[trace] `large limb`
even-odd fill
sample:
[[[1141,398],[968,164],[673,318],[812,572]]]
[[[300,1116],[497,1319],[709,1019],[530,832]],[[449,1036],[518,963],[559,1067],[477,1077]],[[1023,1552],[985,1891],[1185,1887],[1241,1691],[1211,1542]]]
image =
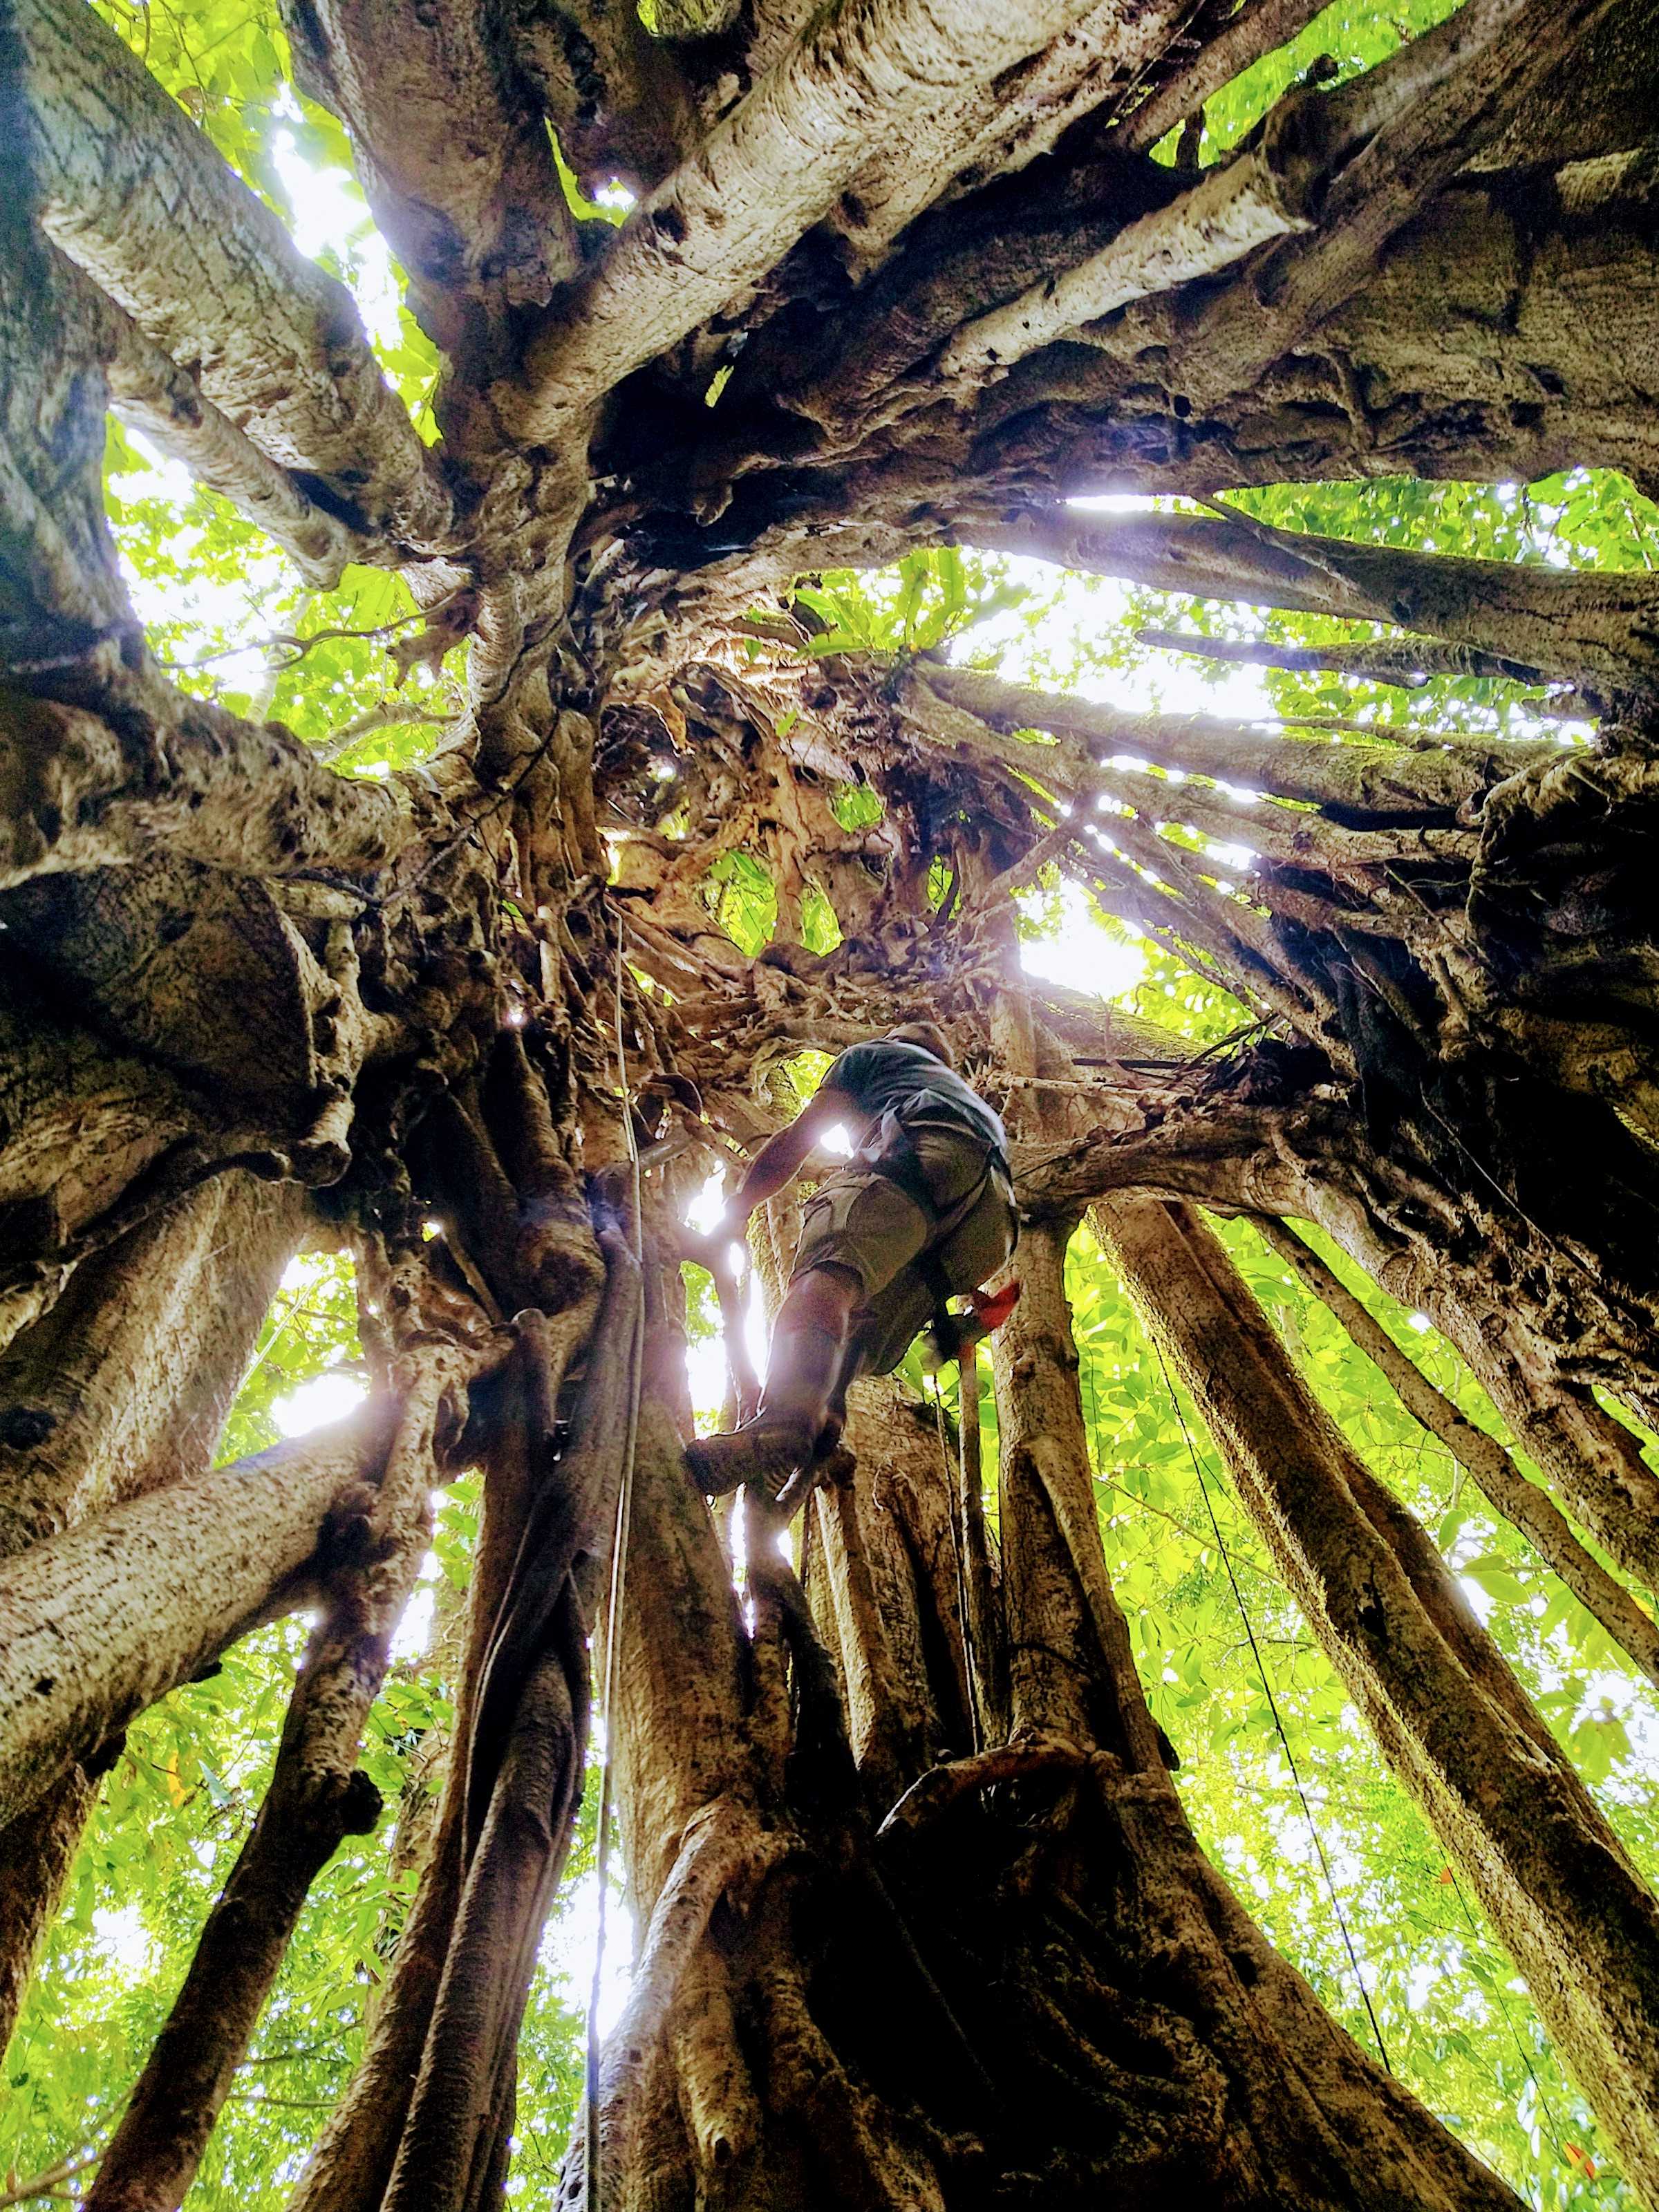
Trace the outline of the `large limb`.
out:
[[[1152,588],[1396,626],[1495,655],[1508,673],[1650,692],[1659,680],[1659,580],[1646,570],[1571,572],[1541,565],[1430,555],[1283,530],[1253,520],[1178,516],[1119,518],[1059,508],[994,528],[969,526],[961,533],[967,543],[1048,561],[1071,570],[1117,576]]]
[[[77,1521],[173,1475],[206,1468],[282,1269],[302,1231],[304,1196],[297,1186],[274,1186],[234,1172],[216,1181],[128,1237],[72,1280],[64,1298],[0,1357],[0,1554],[17,1554]],[[0,1831],[0,2053],[9,2038],[39,1942],[57,1902],[97,1785],[79,1763],[24,1815]]]
[[[1221,273],[1267,243],[1309,228],[1312,219],[1307,211],[1316,176],[1274,163],[1271,139],[1217,167],[1181,198],[1129,224],[1092,256],[1059,273],[1047,275],[1013,299],[974,319],[953,335],[921,388],[931,400],[936,384],[971,388],[1072,331],[1133,302]]]
[[[171,458],[181,463],[198,482],[226,499],[288,553],[307,581],[323,590],[333,589],[349,562],[374,562],[382,550],[312,498],[294,471],[270,459],[201,389],[195,377],[186,373],[112,300],[66,263],[86,303],[85,327],[94,332],[108,386],[112,410]]]
[[[1358,682],[1417,690],[1438,676],[1474,677],[1530,683],[1537,681],[1537,672],[1475,647],[1418,641],[1303,646],[1267,639],[1233,639],[1148,627],[1135,633],[1140,643],[1210,660],[1300,672],[1322,672],[1338,674]],[[1553,703],[1548,711],[1563,711]]]
[[[355,543],[172,366],[140,330],[29,227],[27,201],[15,198],[0,219],[0,890],[43,870],[118,864],[167,842],[209,863],[275,874],[292,865],[377,866],[406,842],[415,819],[406,791],[371,789],[332,775],[284,732],[242,721],[166,684],[146,655],[101,509],[104,383],[90,365],[100,361],[151,420],[181,423],[183,445],[246,505],[267,510],[319,574],[343,559]],[[61,352],[41,347],[41,329],[54,330]]]
[[[636,190],[656,186],[688,150],[697,129],[691,89],[672,44],[647,30],[634,0],[550,0],[550,3],[520,18],[513,33],[520,66],[535,87],[558,137],[561,150],[583,185],[590,190],[622,174]]]
[[[1040,349],[981,391],[971,410],[939,404],[882,428],[848,454],[833,441],[820,462],[797,435],[770,453],[765,425],[744,424],[736,440],[731,504],[708,529],[671,510],[644,520],[641,549],[672,565],[695,564],[721,604],[783,582],[805,562],[866,567],[898,559],[925,532],[1031,550],[1003,535],[1030,515],[1060,520],[1059,501],[1098,491],[1212,495],[1243,485],[1354,477],[1523,481],[1585,465],[1624,469],[1646,488],[1659,483],[1659,401],[1650,339],[1659,289],[1652,251],[1654,187],[1650,164],[1632,155],[1559,169],[1547,186],[1531,172],[1457,180],[1394,235],[1352,295],[1251,386],[1206,411],[1195,407],[1165,349],[1126,359],[1070,340]],[[878,277],[866,290],[870,329],[849,313],[835,327],[853,412],[946,336],[953,302],[994,303],[1004,241],[981,263],[970,250],[933,296],[923,281],[910,301]],[[1030,283],[1023,251],[1036,209],[1010,229],[1020,283]],[[1079,209],[1079,235],[1097,243],[1102,194]],[[776,394],[787,405],[798,374],[778,347]],[[1623,617],[1613,627],[1615,660],[1630,653]],[[833,370],[824,372],[826,412],[840,405]],[[698,507],[711,512],[710,489],[698,474]],[[919,348],[902,317],[921,309]],[[1273,602],[1259,586],[1236,595]]]
[[[874,268],[908,224],[932,205],[947,204],[988,180],[1017,173],[1054,147],[1073,124],[1092,132],[1091,118],[1115,86],[1167,52],[1190,14],[1189,0],[1155,0],[1152,5],[1130,9],[1121,0],[1096,0],[1064,33],[1010,71],[972,82],[910,131],[880,148],[854,179],[851,189],[829,220],[846,238],[862,269]]]
[[[205,1474],[186,1477],[97,1516],[0,1567],[0,1815],[11,1820],[46,1790],[73,1761],[107,1741],[138,1713],[201,1670],[256,1623],[300,1606],[331,1513],[355,1505],[359,1516],[384,1464],[392,1409],[376,1401],[353,1419]]]
[[[932,702],[942,702],[992,731],[1040,730],[1072,743],[1069,756],[1030,745],[1014,752],[1021,774],[1040,777],[1046,762],[1075,774],[1116,754],[1328,811],[1332,818],[1359,826],[1409,822],[1451,823],[1472,812],[1480,798],[1519,768],[1556,757],[1554,745],[1455,738],[1421,751],[1385,741],[1334,744],[1317,736],[1268,735],[1256,726],[1212,717],[1129,714],[1085,698],[1012,684],[984,672],[930,663],[918,664],[903,679],[899,698],[923,727],[980,747],[987,738],[939,714]]]
[[[1622,468],[1644,486],[1659,476],[1650,331],[1656,282],[1651,250],[1653,182],[1645,160],[1634,155],[1582,162],[1554,172],[1541,228],[1539,179],[1530,171],[1456,181],[1393,236],[1349,297],[1252,385],[1206,410],[1185,390],[1186,362],[1158,347],[1132,358],[1075,343],[1034,356],[981,398],[969,463],[978,498],[1000,486],[1002,515],[1033,504],[1033,486],[1044,483],[1069,495],[1096,490],[1208,494],[1241,484],[1400,475],[1523,482],[1553,471],[1591,465]],[[958,466],[953,500],[963,506]]]
[[[1454,27],[1439,26],[1332,93],[1293,92],[1277,106],[1243,150],[1215,167],[1171,204],[1132,224],[1091,258],[1045,276],[1017,298],[967,324],[942,350],[937,371],[943,382],[977,381],[1060,337],[1136,301],[1155,299],[1231,267],[1273,241],[1316,234],[1270,256],[1269,269],[1319,262],[1328,290],[1334,255],[1349,272],[1363,270],[1388,228],[1370,231],[1358,256],[1346,241],[1353,228],[1378,222],[1382,179],[1397,180],[1394,226],[1446,179],[1472,134],[1476,143],[1488,108],[1522,98],[1535,69],[1540,0],[1532,0],[1529,15],[1517,0],[1471,0]],[[1240,272],[1221,296],[1255,280]],[[1182,310],[1174,303],[1160,313],[1179,321]]]
[[[1226,268],[1266,240],[1310,226],[1322,195],[1383,114],[1416,93],[1437,42],[1422,41],[1335,94],[1291,94],[1240,153],[1182,191],[1182,173],[1124,159],[1123,130],[1072,131],[1047,159],[1030,160],[1049,140],[1057,107],[1042,97],[1019,125],[1020,154],[962,197],[935,198],[926,156],[910,140],[887,157],[908,216],[928,210],[853,300],[838,297],[819,320],[803,368],[796,323],[770,347],[763,331],[737,373],[734,398],[774,392],[830,431],[836,453],[911,409],[927,410],[933,428],[942,396],[965,408],[976,376],[1006,374],[1010,363],[1126,301],[1157,295]],[[1063,58],[1073,70],[1091,40],[1107,40],[1106,65],[1118,82],[1134,76],[1149,51],[1188,49],[1210,27],[1201,17],[1177,27],[1167,9],[1152,9],[1110,26],[1097,9],[1030,66],[1048,71]],[[1292,33],[1296,7],[1246,8],[1219,40],[1205,40],[1194,69]],[[860,238],[880,237],[884,201],[877,179],[861,173],[836,219]],[[1085,76],[1078,96],[1109,102],[1112,92]],[[1020,95],[1005,79],[988,94],[999,105]]]
[[[13,190],[10,178],[0,200],[0,670],[66,671],[95,655],[131,651],[138,636],[104,516],[101,472],[105,441],[102,390],[86,368],[98,355],[97,333],[87,326],[87,304],[97,297],[38,232],[27,190]],[[21,137],[11,55],[0,49],[0,125]],[[54,344],[42,345],[42,330],[53,331]]]
[[[1207,100],[1267,53],[1291,42],[1322,11],[1317,0],[1245,0],[1214,34],[1203,40],[1196,53],[1173,56],[1157,82],[1117,124],[1112,137],[1129,152],[1148,153],[1166,133],[1201,111]]]
[[[175,362],[196,366],[204,393],[272,459],[319,477],[338,511],[375,536],[428,548],[446,538],[452,519],[450,497],[403,405],[385,381],[346,289],[300,255],[280,221],[234,173],[112,29],[70,0],[27,0],[13,13],[39,217],[49,234]]]
[[[936,409],[942,398],[963,405],[970,392],[1041,348],[1124,307],[1213,277],[1274,240],[1311,229],[1348,166],[1383,124],[1413,109],[1458,57],[1443,30],[1408,44],[1386,62],[1332,94],[1291,93],[1240,152],[1213,167],[1188,189],[1137,215],[1135,204],[1151,183],[1109,161],[1095,185],[1095,205],[1050,246],[1022,288],[1018,252],[1008,252],[1009,219],[1030,215],[1026,199],[1054,205],[1091,174],[1088,162],[1048,164],[1030,194],[998,185],[982,197],[984,218],[998,214],[994,236],[980,235],[975,201],[935,216],[907,258],[918,265],[908,286],[901,265],[851,320],[853,339],[787,403],[830,428],[843,448],[913,408]],[[1121,25],[1110,40],[1112,66],[1127,75],[1137,63],[1136,39],[1125,40]],[[1135,26],[1136,37],[1154,47],[1170,27],[1153,11]],[[916,212],[927,166],[905,148]],[[872,390],[872,369],[884,361],[891,382]],[[870,222],[861,180],[855,198],[863,222]],[[956,327],[939,327],[940,315],[954,305]],[[1085,41],[1093,16],[1073,36]]]
[[[599,271],[549,319],[527,349],[521,377],[491,395],[502,431],[522,442],[557,443],[575,430],[603,393],[757,283],[803,234],[829,211],[875,145],[926,120],[961,88],[986,82],[1043,46],[1085,12],[1088,0],[1049,0],[1012,12],[992,0],[856,0],[854,5],[815,20],[759,82],[705,137],[695,154],[633,211]]]
[[[1253,388],[1258,377],[1365,281],[1387,240],[1409,220],[1556,75],[1588,30],[1620,4],[1614,0],[1470,0],[1453,18],[1400,48],[1391,58],[1327,97],[1355,150],[1324,196],[1316,231],[1282,244],[1211,297],[1129,311],[1106,342],[1133,354],[1154,343],[1164,346],[1191,405],[1201,409]]]
[[[1393,1387],[1403,1407],[1430,1433],[1437,1436],[1496,1510],[1530,1539],[1540,1556],[1647,1677],[1659,1686],[1659,1633],[1650,1615],[1593,1556],[1542,1488],[1531,1480],[1498,1438],[1467,1418],[1429,1379],[1303,1237],[1285,1223],[1262,1218],[1256,1224],[1266,1242],[1287,1261]]]
[[[335,1577],[321,1619],[312,1632],[289,1704],[270,1784],[252,1827],[201,1935],[183,1985],[159,2034],[85,2201],[89,2212],[174,2212],[189,2186],[246,2050],[312,1883],[347,1834],[370,1832],[382,1808],[379,1791],[356,1763],[364,1723],[386,1675],[392,1634],[410,1595],[431,1533],[431,1496],[447,1427],[457,1428],[448,1394],[464,1384],[471,1359],[434,1329],[398,1366],[402,1400],[362,1557]]]
[[[1114,2087],[1152,2140],[1182,2124],[1183,2100],[1211,2095],[1229,2121],[1204,2157],[1224,2155],[1241,2198],[1276,2196],[1285,2173],[1298,2172],[1316,2201],[1353,2206],[1505,2204],[1504,2186],[1443,2136],[1405,2092],[1363,2056],[1251,1923],[1194,1840],[1164,1764],[1102,1551],[1097,1498],[1079,1395],[1077,1357],[1062,1283],[1065,1237],[1048,1224],[1022,1245],[1023,1297],[994,1343],[1003,1466],[1000,1487],[1004,1583],[1014,1684],[1015,1748],[1069,1742],[1087,1774],[1070,1818],[1116,1908],[1093,1920],[1086,1885],[1060,1956],[1111,1990],[1115,2016],[1133,2026],[1135,2053],[1158,2069],[1157,2086],[1126,2053]],[[1048,1894],[1069,1888],[1058,1857],[1038,1862]],[[1202,2026],[1190,2042],[1175,2023],[1190,2016],[1199,1990]],[[1037,2019],[1019,2038],[1038,2057],[1048,2022]],[[1188,2183],[1195,2199],[1212,2188],[1200,2163]]]
[[[301,0],[286,10],[301,86],[348,125],[370,208],[410,278],[417,314],[436,343],[465,370],[475,374],[508,349],[514,314],[545,307],[556,289],[579,273],[580,255],[544,124],[513,68],[500,11],[466,6],[431,6],[413,15],[394,0]]]
[[[0,688],[0,890],[43,874],[118,867],[166,854],[258,878],[313,866],[348,874],[380,869],[412,841],[428,807],[404,778],[379,783],[337,775],[278,725],[251,723],[151,678],[112,700],[111,714]]]

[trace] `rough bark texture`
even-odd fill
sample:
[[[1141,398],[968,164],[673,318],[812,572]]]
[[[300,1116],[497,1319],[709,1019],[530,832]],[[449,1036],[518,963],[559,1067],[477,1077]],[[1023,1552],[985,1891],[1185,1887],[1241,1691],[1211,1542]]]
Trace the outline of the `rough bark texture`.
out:
[[[1471,1610],[1423,1529],[1370,1475],[1310,1395],[1217,1240],[1192,1211],[1145,1200],[1104,1200],[1092,1217],[1226,1455],[1244,1505],[1387,1756],[1424,1806],[1522,1970],[1540,2013],[1607,2118],[1636,2186],[1650,2195],[1659,2185],[1659,2148],[1650,2089],[1659,2060],[1659,1908]]]
[[[1263,1945],[1190,1840],[1133,1674],[1099,1548],[1054,1239],[1028,1254],[1020,1327],[998,1360],[1005,1417],[1003,1583],[1024,1593],[1006,1620],[1015,1680],[1016,1731],[1004,1752],[969,1752],[957,1614],[937,1555],[951,1495],[925,1411],[865,1385],[852,1430],[865,1449],[846,1494],[821,1495],[813,1537],[822,1649],[790,1571],[750,1531],[752,1633],[733,1614],[724,1560],[659,1428],[645,1425],[620,1711],[624,1811],[645,1936],[633,2002],[606,2055],[602,2149],[605,2202],[715,2190],[726,2203],[997,2203],[1012,2188],[1060,2204],[1189,2191],[1224,2204],[1508,2203],[1507,2191],[1464,2157],[1320,2014],[1298,1979]],[[908,1733],[892,1726],[888,1672],[919,1698]],[[856,1761],[839,1724],[836,1681],[845,1682]],[[908,1792],[876,1837],[896,1775]],[[880,2008],[860,2000],[872,1974],[887,1993]]]
[[[130,1504],[115,1506],[0,1568],[0,1619],[4,1620],[3,1661],[0,1661],[0,1812],[13,1820],[86,1748],[100,1746],[153,1701],[191,1677],[256,1622],[302,1603],[331,1513],[362,1495],[379,1464],[392,1411],[382,1404],[363,1415],[205,1475],[183,1478]]]
[[[1330,1267],[1286,1224],[1263,1222],[1261,1233],[1285,1258],[1395,1388],[1408,1413],[1442,1442],[1494,1507],[1528,1535],[1541,1556],[1650,1680],[1659,1680],[1659,1633],[1651,1617],[1575,1536],[1565,1517],[1494,1437],[1463,1415],[1454,1403],[1434,1387]]]
[[[282,1267],[301,1232],[304,1194],[233,1173],[130,1235],[74,1279],[52,1313],[0,1362],[0,1554],[14,1555],[107,1506],[179,1476],[205,1472]],[[0,1827],[0,2052],[9,2039],[40,1941],[56,1906],[95,1790],[95,1755],[88,1744],[70,1769],[19,1819]]]

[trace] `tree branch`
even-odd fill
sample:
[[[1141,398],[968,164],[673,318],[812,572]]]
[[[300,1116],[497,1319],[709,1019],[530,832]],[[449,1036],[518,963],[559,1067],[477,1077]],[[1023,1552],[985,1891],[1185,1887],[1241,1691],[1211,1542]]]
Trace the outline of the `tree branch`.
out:
[[[689,83],[665,33],[656,37],[644,27],[634,0],[553,0],[517,22],[513,32],[520,67],[535,85],[567,161],[588,190],[620,176],[637,191],[655,187],[690,149],[697,124]]]
[[[1220,272],[1267,243],[1310,226],[1307,208],[1318,178],[1274,161],[1275,143],[1270,139],[1212,170],[1200,184],[1164,207],[1127,225],[1109,244],[1082,263],[1039,281],[1012,301],[968,323],[942,350],[934,379],[921,388],[931,399],[938,386],[976,385],[1037,349],[1129,303]]]
[[[1452,18],[1399,48],[1388,60],[1322,98],[1315,129],[1334,127],[1352,153],[1325,196],[1314,235],[1286,243],[1209,301],[1132,314],[1102,338],[1113,349],[1142,350],[1149,342],[1170,346],[1176,374],[1194,407],[1207,407],[1231,394],[1249,391],[1264,370],[1358,287],[1376,262],[1387,240],[1421,209],[1555,72],[1577,40],[1619,0],[1470,0]]]
[[[1370,1474],[1312,1395],[1218,1239],[1190,1207],[1120,1198],[1095,1209],[1093,1219],[1136,1302],[1188,1388],[1227,1462],[1239,1500],[1394,1770],[1422,1806],[1525,1975],[1545,2022],[1584,2083],[1632,2173],[1655,2172],[1659,2144],[1650,2087],[1659,2063],[1659,1908],[1547,1725],[1528,1700],[1418,1521]]]
[[[468,1362],[459,1349],[433,1338],[398,1361],[404,1395],[374,1512],[381,1538],[366,1559],[342,1570],[324,1617],[311,1635],[287,1714],[271,1782],[256,1821],[200,1937],[184,1984],[159,2034],[86,2200],[86,2212],[173,2212],[187,2191],[251,2039],[312,1883],[346,1835],[370,1833],[383,1809],[379,1791],[356,1764],[363,1726],[386,1674],[391,1638],[412,1589],[431,1534],[430,1496],[446,1395],[465,1378]]]
[[[1265,639],[1231,639],[1145,627],[1135,633],[1138,641],[1160,649],[1187,653],[1198,658],[1301,672],[1330,672],[1362,682],[1419,690],[1437,676],[1494,678],[1531,684],[1540,681],[1537,671],[1472,647],[1434,642],[1325,644],[1304,647]]]
[[[993,528],[968,524],[957,533],[965,544],[1048,560],[1068,568],[1119,576],[1152,588],[1388,624],[1452,641],[1530,674],[1614,691],[1651,692],[1659,684],[1659,576],[1647,570],[1570,572],[1544,566],[1425,554],[1277,529],[1228,510],[1229,520],[1158,516],[1118,520],[1057,512]]]
[[[758,283],[808,228],[828,212],[873,147],[892,134],[908,131],[945,103],[959,87],[985,82],[1045,45],[1085,12],[1088,0],[1046,0],[1012,11],[994,0],[854,0],[849,7],[816,19],[761,82],[709,132],[694,155],[633,211],[599,271],[556,314],[527,348],[520,379],[491,395],[503,432],[521,443],[557,443],[569,437],[604,392]]]
[[[352,1419],[202,1476],[179,1480],[100,1515],[0,1567],[0,1820],[13,1820],[82,1753],[104,1741],[168,1691],[187,1680],[258,1621],[293,1609],[305,1598],[301,1574],[314,1559],[330,1513],[343,1500],[360,1494],[381,1465],[393,1419],[391,1407],[376,1401]]]
[[[1010,71],[983,77],[875,152],[829,220],[848,242],[861,270],[874,270],[900,234],[926,210],[958,201],[961,194],[1016,174],[1054,147],[1070,129],[1093,133],[1091,118],[1115,82],[1161,54],[1190,15],[1190,0],[1155,0],[1130,12],[1117,0],[1096,0],[1066,32]]]
[[[1528,1536],[1542,1559],[1650,1680],[1659,1685],[1659,1627],[1630,1593],[1589,1552],[1543,1490],[1528,1478],[1498,1440],[1468,1419],[1428,1378],[1302,1236],[1285,1222],[1261,1217],[1254,1224],[1268,1245],[1291,1265],[1312,1294],[1332,1312],[1353,1341],[1391,1384],[1402,1405],[1421,1427],[1438,1438],[1497,1511]]]
[[[21,0],[14,18],[21,42],[40,219],[50,237],[176,362],[198,364],[202,391],[273,460],[321,477],[338,507],[368,533],[429,549],[447,537],[453,503],[407,414],[380,372],[349,292],[300,255],[280,221],[234,173],[111,28],[73,0]]]
[[[60,255],[66,281],[76,282],[87,299],[86,326],[98,337],[113,412],[190,471],[199,482],[227,500],[289,553],[307,581],[322,590],[333,590],[348,562],[374,562],[386,557],[386,549],[313,502],[290,471],[272,461],[120,307]]]
[[[1292,41],[1322,10],[1322,0],[1246,0],[1217,34],[1203,41],[1196,55],[1169,74],[1116,125],[1112,139],[1133,153],[1147,153],[1173,128],[1201,111],[1206,100],[1266,54]]]
[[[380,869],[411,842],[434,804],[402,781],[361,781],[337,775],[277,725],[253,725],[150,678],[132,686],[137,696],[114,708],[118,721],[18,691],[0,691],[0,787],[9,800],[0,818],[0,887],[11,887],[42,873],[123,866],[166,851],[214,866],[258,876],[282,875],[311,865],[350,873]]]
[[[471,374],[507,358],[514,312],[545,307],[556,288],[578,275],[582,262],[544,122],[493,38],[496,13],[469,4],[427,6],[413,15],[397,0],[290,0],[285,10],[301,87],[335,113],[350,131],[364,189],[380,226],[409,276],[418,317],[436,343]]]
[[[1340,744],[1316,738],[1267,736],[1249,726],[1202,716],[1129,715],[1092,702],[1012,685],[981,672],[930,663],[914,671],[908,682],[998,730],[1044,729],[1101,753],[1129,757],[1325,809],[1338,821],[1451,823],[1467,817],[1478,798],[1516,771],[1559,754],[1553,744],[1449,739],[1431,751],[1417,752],[1395,744]]]

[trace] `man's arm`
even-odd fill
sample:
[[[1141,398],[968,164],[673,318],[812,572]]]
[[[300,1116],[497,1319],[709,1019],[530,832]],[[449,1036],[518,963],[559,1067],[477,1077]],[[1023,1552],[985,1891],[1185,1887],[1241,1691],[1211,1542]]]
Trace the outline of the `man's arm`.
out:
[[[833,1090],[821,1089],[793,1122],[769,1139],[755,1158],[727,1207],[726,1222],[733,1227],[745,1222],[757,1207],[784,1188],[799,1170],[817,1143],[836,1124],[856,1121],[859,1111],[849,1096]]]

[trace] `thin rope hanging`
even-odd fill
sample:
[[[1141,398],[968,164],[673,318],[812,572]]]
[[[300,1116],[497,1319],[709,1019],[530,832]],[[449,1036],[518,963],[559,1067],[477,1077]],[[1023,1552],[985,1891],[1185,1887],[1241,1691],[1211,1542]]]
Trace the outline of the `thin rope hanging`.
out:
[[[1206,1504],[1206,1509],[1280,1745],[1318,1861],[1352,1973],[1384,2067],[1391,2076],[1395,2072],[1383,2034],[1359,1965],[1357,1952],[1320,1833],[1268,1678],[1258,1642],[1216,1514],[1210,1491],[1160,1346],[1152,1339],[1152,1346]]]
[[[642,1280],[635,1301],[631,1351],[629,1413],[613,1538],[607,1604],[602,1717],[605,1739],[601,1769],[596,1855],[597,1920],[594,1960],[586,2020],[584,2113],[584,2199],[586,2212],[598,2212],[600,2204],[599,2047],[599,2013],[605,1946],[614,1759],[614,1714],[642,1378],[644,1305]],[[636,1267],[643,1267],[641,1175],[629,1081],[623,1029],[623,957],[621,913],[617,913],[615,974],[615,1038],[618,1088],[631,1179],[632,1248]]]

